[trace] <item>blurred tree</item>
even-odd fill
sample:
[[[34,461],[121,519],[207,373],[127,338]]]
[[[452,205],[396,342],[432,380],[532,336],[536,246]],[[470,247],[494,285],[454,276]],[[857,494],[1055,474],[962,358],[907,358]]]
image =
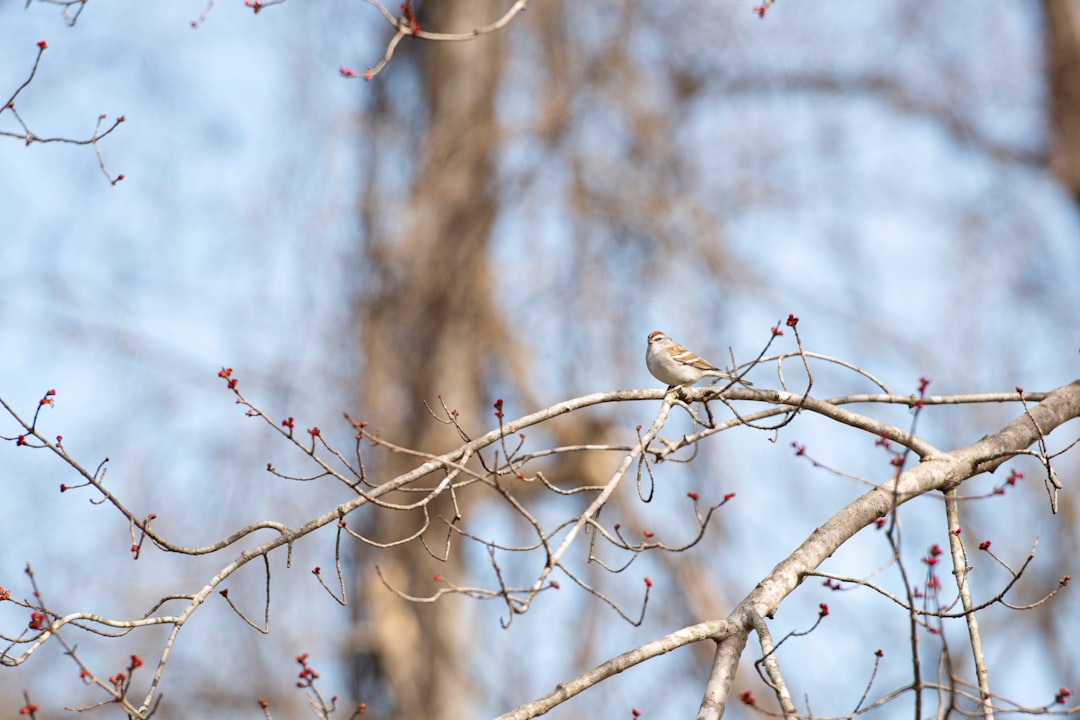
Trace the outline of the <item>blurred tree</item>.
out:
[[[514,351],[497,308],[491,280],[490,247],[496,213],[494,140],[499,131],[495,115],[496,94],[506,63],[506,36],[497,33],[474,42],[425,44],[398,60],[399,72],[415,73],[418,92],[401,99],[390,84],[380,87],[374,118],[383,131],[367,137],[369,161],[360,206],[365,240],[359,261],[357,323],[363,366],[358,375],[358,403],[392,442],[437,454],[449,450],[458,438],[431,417],[424,404],[437,409],[439,396],[465,417],[480,417],[488,378],[506,367]],[[424,545],[409,542],[392,553],[358,554],[363,602],[352,605],[359,627],[366,628],[353,652],[359,695],[391,717],[446,719],[473,716],[477,711],[469,665],[455,660],[471,643],[457,602],[417,605],[398,598],[372,579],[374,562],[401,591],[421,596],[430,592],[433,574],[456,574],[463,561],[459,552],[450,552],[444,565],[428,553],[442,554],[448,531],[437,518],[455,518],[456,509],[446,495],[430,510],[436,521]],[[439,26],[454,29],[481,26],[497,15],[502,4],[493,0],[455,0],[436,5]],[[408,538],[422,522],[421,511],[412,514],[382,513],[373,532],[380,539]],[[395,476],[412,466],[414,458],[390,456],[381,471]],[[402,175],[387,186],[408,189],[396,195],[379,189],[388,174]],[[427,24],[426,4],[419,9],[420,21]]]
[[[368,103],[358,115],[360,239],[346,266],[352,312],[339,325],[357,342],[341,355],[308,350],[328,366],[355,367],[356,412],[399,445],[436,453],[456,440],[422,408],[441,394],[471,427],[488,428],[494,398],[528,410],[581,392],[649,383],[641,364],[645,333],[660,326],[717,360],[732,343],[740,360],[790,310],[813,319],[815,347],[913,384],[922,371],[950,390],[1052,384],[1075,363],[1069,320],[1078,304],[1075,209],[1055,203],[1060,188],[1076,196],[1074,133],[1075,2],[999,5],[967,0],[929,9],[907,3],[780,3],[760,22],[747,7],[668,3],[543,1],[498,32],[464,43],[405,42],[373,82],[349,86]],[[592,665],[626,639],[608,607],[559,598],[545,617],[493,651],[488,616],[481,642],[471,635],[469,603],[453,598],[427,607],[403,603],[374,580],[374,562],[399,589],[426,596],[433,575],[475,572],[458,552],[442,564],[413,543],[394,555],[355,548],[358,584],[347,648],[361,697],[387,717],[467,716],[520,702],[532,669],[518,666],[522,637],[551,642],[557,631],[577,670]],[[296,124],[274,136],[274,147],[297,155],[232,186],[264,188],[267,176],[285,178],[279,204],[256,192],[247,212],[179,237],[168,234],[176,208],[210,207],[208,177],[238,141],[206,144],[212,158],[186,176],[164,137],[179,137],[192,155],[203,144],[183,127],[156,125],[147,147],[163,148],[162,195],[141,260],[107,243],[100,252],[116,277],[183,260],[167,252],[206,237],[205,255],[220,258],[223,227],[257,226],[247,242],[254,259],[270,246],[295,248],[279,265],[301,267],[327,249],[294,239],[356,222],[327,212],[343,203],[305,201],[318,193],[309,166],[349,156],[355,145],[321,145],[334,121],[313,113],[312,74],[326,69],[311,59],[329,42],[366,56],[334,7],[333,29],[312,20],[307,35],[290,22],[310,9],[287,2],[258,15],[261,22],[280,12],[285,26],[266,43],[277,51],[285,38],[295,50],[273,80],[294,76],[294,93],[283,92],[282,114]],[[729,488],[750,508],[711,528],[701,553],[660,558],[646,634],[725,612],[749,578],[746,568],[772,564],[851,488],[821,488],[794,481],[784,460],[734,456],[717,446],[677,479]],[[551,427],[556,444],[625,442],[642,413],[615,408]],[[414,6],[423,29],[466,32],[503,14],[506,3],[456,0]],[[1050,583],[1076,557],[1076,503],[1066,494],[1060,521],[1046,530],[1033,585]],[[1075,676],[1076,655],[1067,645],[1069,612],[1037,610],[1045,663]],[[186,395],[166,352],[151,354],[142,335],[125,327],[113,353],[139,355],[179,399]],[[978,409],[933,426],[943,445],[960,444],[998,410]],[[594,483],[611,470],[601,457],[561,457],[552,476]],[[705,653],[677,657],[655,689],[700,681]],[[289,339],[268,376],[295,372],[296,332],[310,317],[261,333]],[[367,531],[389,541],[415,531],[419,519],[386,512]],[[235,686],[219,669],[210,680],[188,680],[218,710]],[[1024,496],[1014,511],[1026,528],[1041,521],[1041,498]],[[798,667],[808,688],[841,681],[810,660]],[[653,516],[621,498],[615,507],[628,526],[648,524]],[[97,233],[110,239],[128,217],[125,195]],[[79,292],[74,268],[63,265],[47,287]],[[309,283],[309,299],[342,297],[336,284]],[[845,470],[872,478],[881,469],[871,461],[845,461]],[[825,373],[815,389],[848,392],[847,379]],[[605,689],[579,712],[592,717],[611,706]],[[248,84],[250,67],[228,42],[225,55]],[[352,403],[324,387],[326,417]],[[973,504],[972,525],[995,529],[1000,521]],[[168,411],[198,430],[213,424],[171,405]],[[273,205],[287,218],[309,214],[311,223],[275,227]],[[519,672],[519,686],[489,674],[491,665]],[[389,455],[378,474],[392,476],[408,459]],[[248,259],[258,288],[274,269]],[[426,537],[437,554],[446,538],[438,523]],[[162,437],[176,436],[172,419],[153,417]],[[218,509],[219,483],[209,481],[204,502]],[[225,17],[220,2],[199,40]],[[255,494],[228,489],[246,511]],[[237,458],[231,443],[212,435],[222,454]],[[80,236],[48,259],[70,257]],[[999,619],[1003,639],[1022,627]],[[225,285],[245,262],[234,257]],[[164,66],[180,74],[173,52]],[[815,437],[812,421],[796,431]],[[292,646],[266,655],[291,657]],[[1048,164],[1061,184],[1042,176]]]
[[[1045,66],[1050,122],[1049,153],[1049,168],[1068,191],[1080,202],[1080,8],[1074,0],[1044,0],[1041,4],[1044,16],[1045,48]]]

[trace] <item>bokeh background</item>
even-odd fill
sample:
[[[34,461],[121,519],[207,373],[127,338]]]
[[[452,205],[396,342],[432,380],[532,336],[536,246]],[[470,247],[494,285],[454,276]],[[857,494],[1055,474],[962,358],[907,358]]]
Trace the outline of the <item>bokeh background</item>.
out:
[[[646,333],[659,328],[712,359],[750,360],[769,339],[769,327],[794,312],[807,348],[859,365],[902,394],[930,376],[935,394],[1049,389],[1076,379],[1080,365],[1080,7],[1077,3],[784,1],[759,20],[751,2],[534,2],[504,30],[468,43],[405,42],[372,82],[341,77],[340,66],[362,71],[379,60],[393,31],[369,3],[289,1],[254,14],[240,2],[217,0],[198,29],[203,2],[89,2],[71,28],[56,5],[0,0],[0,99],[28,78],[41,39],[50,47],[15,107],[38,136],[87,139],[100,114],[127,119],[99,148],[118,185],[107,183],[91,147],[0,139],[0,397],[28,416],[48,388],[59,394],[40,424],[88,468],[109,457],[108,485],[179,544],[203,545],[261,518],[298,525],[347,497],[331,483],[288,483],[265,473],[266,462],[295,473],[311,472],[298,453],[241,412],[215,373],[228,365],[256,405],[349,447],[345,409],[399,443],[434,453],[455,441],[421,406],[441,393],[476,433],[492,427],[491,402],[503,397],[509,418],[598,389],[656,386],[642,362]],[[431,573],[490,585],[484,551],[467,544],[442,565],[418,548],[395,554],[351,547],[346,558],[350,603],[343,609],[319,588],[309,568],[333,565],[332,532],[297,545],[291,570],[275,557],[271,634],[258,635],[220,603],[208,603],[185,630],[167,669],[162,717],[258,718],[257,697],[268,698],[276,718],[306,716],[294,655],[308,651],[325,693],[368,702],[371,717],[486,717],[511,708],[617,653],[687,624],[723,615],[780,559],[863,485],[813,468],[789,449],[797,441],[829,466],[876,481],[888,474],[887,458],[860,434],[803,416],[776,437],[745,429],[711,439],[691,465],[660,467],[658,500],[643,506],[629,487],[610,509],[626,525],[685,539],[688,489],[712,500],[736,492],[698,548],[683,554],[644,558],[621,576],[581,570],[632,609],[648,574],[656,586],[640,629],[568,583],[501,630],[502,606],[456,598],[422,609],[398,602],[374,579],[374,563],[414,594],[432,593]],[[229,558],[173,558],[151,550],[132,563],[128,528],[114,511],[57,488],[75,477],[52,456],[0,443],[0,585],[26,597],[25,563],[30,562],[52,608],[136,617],[162,595],[199,589]],[[833,609],[827,624],[780,656],[801,708],[826,715],[850,712],[864,689],[877,647],[887,650],[874,693],[910,682],[904,613],[866,592],[835,593],[808,581],[774,620],[775,636],[810,626],[822,601]],[[971,538],[987,537],[1015,564],[1042,538],[1017,600],[1033,601],[1077,569],[1076,461],[1064,458],[1062,512],[1051,517],[1035,463],[1016,462],[1028,478],[1004,497],[965,504]],[[1078,607],[1068,594],[1022,616],[995,607],[983,619],[994,687],[1028,706],[1048,704],[1059,686],[1079,686],[1077,651],[1067,641]],[[625,673],[554,711],[552,717],[686,718],[696,709],[712,655],[706,647],[681,651]],[[20,668],[0,671],[0,715],[16,712],[27,687],[49,715],[100,698],[80,687],[74,663],[50,645]],[[627,443],[656,408],[641,402],[568,417],[535,443]],[[943,450],[967,443],[1013,419],[1017,406],[933,409],[918,420],[927,439]],[[459,33],[496,19],[509,5],[491,0],[417,3],[422,28]],[[914,571],[930,543],[946,544],[940,502],[928,498],[905,509],[904,559]],[[80,651],[104,676],[121,670],[132,652],[155,658],[164,635],[149,632],[103,643],[86,637]],[[883,538],[865,530],[827,568],[850,576],[870,572],[889,557]],[[476,497],[465,514],[469,529],[487,537],[521,537],[501,505]],[[600,482],[618,461],[615,455],[553,462],[549,472],[568,483]],[[820,397],[873,390],[853,373],[821,365],[813,389]],[[263,579],[255,567],[235,578],[230,595],[258,618]],[[363,518],[377,537],[399,537],[414,521],[382,514]],[[980,556],[973,579],[985,597],[1001,586],[1005,574]],[[539,495],[530,499],[548,518],[566,517],[578,506]],[[768,692],[750,669],[751,645],[737,686],[768,702]],[[0,605],[0,633],[18,633],[24,614]],[[376,453],[372,469],[388,477],[408,462]],[[959,673],[968,665],[959,626],[950,638]],[[910,717],[907,698],[874,712],[878,717]],[[900,426],[911,421],[905,408],[869,409]],[[922,640],[932,678],[940,640]],[[974,481],[969,494],[987,493],[1000,477]],[[760,368],[750,378],[767,388],[777,376]],[[18,131],[10,112],[0,114],[0,130]]]

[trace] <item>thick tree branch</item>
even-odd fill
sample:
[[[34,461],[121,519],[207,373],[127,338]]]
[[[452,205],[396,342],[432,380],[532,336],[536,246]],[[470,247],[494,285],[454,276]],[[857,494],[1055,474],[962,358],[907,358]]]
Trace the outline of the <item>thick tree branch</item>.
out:
[[[683,628],[617,656],[566,683],[561,683],[550,693],[500,716],[497,720],[523,720],[541,715],[574,696],[604,680],[640,663],[692,643],[708,639],[736,638],[740,648],[745,642],[746,634],[738,621],[727,619],[722,621],[710,621]]]
[[[931,455],[896,479],[878,486],[843,508],[812,533],[803,544],[771,571],[738,606],[729,617],[736,617],[747,611],[771,618],[783,600],[815,569],[856,533],[879,518],[887,516],[894,507],[931,491],[946,491],[993,466],[997,460],[1022,451],[1038,440],[1041,432],[1048,433],[1063,423],[1080,416],[1080,379],[1048,393],[1045,400],[998,432],[949,453]],[[714,665],[713,675],[734,678],[734,668]]]

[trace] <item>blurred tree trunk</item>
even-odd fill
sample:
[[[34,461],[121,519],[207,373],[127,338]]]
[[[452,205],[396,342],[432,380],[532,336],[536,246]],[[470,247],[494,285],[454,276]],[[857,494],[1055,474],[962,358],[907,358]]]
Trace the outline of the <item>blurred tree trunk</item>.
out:
[[[397,218],[387,223],[388,207],[366,208],[368,237],[362,259],[366,280],[356,312],[364,367],[358,378],[360,406],[385,438],[401,445],[436,454],[458,444],[454,430],[432,419],[423,402],[437,410],[440,395],[469,428],[489,420],[482,398],[493,359],[507,356],[489,279],[489,246],[495,214],[493,148],[497,131],[494,104],[504,60],[504,34],[498,33],[471,42],[412,44],[409,57],[395,57],[394,63],[413,62],[422,92],[411,100],[413,143],[410,171],[408,197],[395,199]],[[370,565],[375,564],[397,589],[425,597],[438,589],[431,576],[437,573],[454,579],[463,561],[456,536],[447,563],[434,559],[421,544],[413,542],[389,551],[359,550],[361,588],[353,610],[358,642],[352,654],[361,701],[382,700],[375,705],[397,718],[458,718],[472,716],[474,688],[468,663],[460,663],[460,653],[471,642],[454,598],[423,606],[398,599],[377,581]],[[471,29],[498,17],[502,4],[491,0],[454,0],[433,5],[434,18],[417,8],[421,25],[451,32]],[[377,512],[372,534],[384,542],[414,534],[424,520],[419,513]],[[452,519],[455,510],[445,495],[430,508],[432,527],[424,536],[432,553],[443,554],[449,529],[437,516]],[[414,466],[415,458],[376,453],[378,478],[390,477]]]
[[[1075,0],[1042,0],[1045,23],[1045,55],[1050,123],[1049,168],[1076,200],[1080,203],[1080,7]]]

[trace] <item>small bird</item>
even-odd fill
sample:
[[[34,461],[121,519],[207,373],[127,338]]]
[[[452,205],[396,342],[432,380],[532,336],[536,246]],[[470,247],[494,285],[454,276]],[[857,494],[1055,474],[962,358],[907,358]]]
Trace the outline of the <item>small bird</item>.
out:
[[[692,385],[705,376],[717,377],[726,380],[733,380],[750,387],[752,383],[733,376],[720,370],[702,358],[657,330],[648,335],[646,358],[647,367],[653,376],[672,387],[679,385]]]

